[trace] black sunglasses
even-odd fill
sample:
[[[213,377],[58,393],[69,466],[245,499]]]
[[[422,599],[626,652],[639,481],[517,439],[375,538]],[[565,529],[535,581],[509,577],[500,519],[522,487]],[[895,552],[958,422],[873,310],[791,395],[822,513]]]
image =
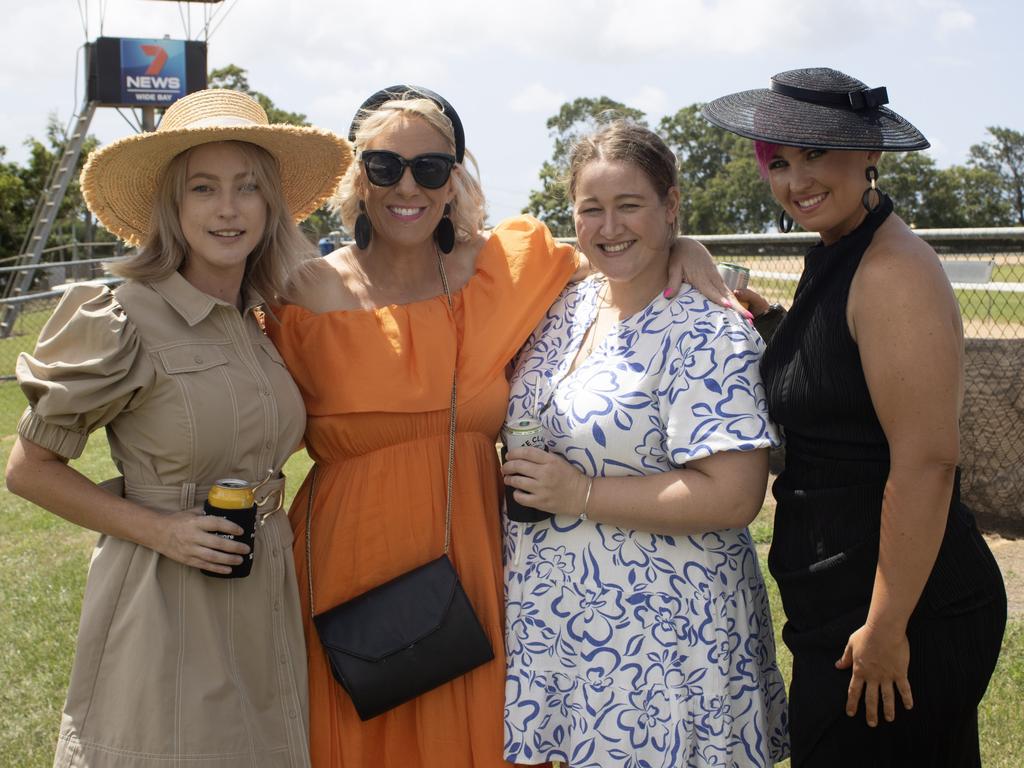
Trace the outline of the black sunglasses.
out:
[[[448,180],[456,160],[453,155],[442,153],[426,153],[407,159],[394,152],[386,150],[368,150],[361,153],[361,159],[367,178],[373,185],[386,187],[397,184],[403,176],[405,167],[409,167],[417,184],[427,189],[437,189],[443,186]]]

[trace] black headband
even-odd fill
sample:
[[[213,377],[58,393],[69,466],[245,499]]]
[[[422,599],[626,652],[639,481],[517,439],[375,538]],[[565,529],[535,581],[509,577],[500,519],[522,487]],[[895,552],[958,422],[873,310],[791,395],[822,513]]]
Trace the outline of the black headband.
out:
[[[781,95],[805,102],[853,111],[858,111],[878,108],[888,103],[887,89],[883,86],[871,89],[866,88],[843,92],[834,92],[816,90],[783,84],[772,78],[770,82],[770,90]]]
[[[462,123],[457,113],[449,102],[438,94],[430,90],[419,86],[403,85],[395,85],[377,92],[363,102],[353,118],[349,133],[349,139],[354,145],[358,126],[367,114],[374,111],[388,101],[399,100],[410,94],[420,96],[433,102],[451,122],[454,134],[456,162],[461,164],[464,158],[465,150],[465,138]]]

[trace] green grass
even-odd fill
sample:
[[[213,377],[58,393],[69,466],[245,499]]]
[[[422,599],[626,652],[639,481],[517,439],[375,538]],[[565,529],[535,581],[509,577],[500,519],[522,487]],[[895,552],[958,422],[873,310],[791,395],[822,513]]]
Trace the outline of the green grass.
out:
[[[1011,617],[1007,625],[999,661],[979,709],[979,728],[982,763],[986,768],[1019,768],[1024,765],[1024,720],[1020,717],[1024,705],[1024,616]],[[761,556],[761,568],[767,583],[775,633],[778,665],[788,684],[792,670],[792,656],[780,637],[784,616],[778,589],[767,568],[766,556],[771,540],[775,503],[769,499],[750,528],[752,536]],[[789,768],[789,760],[777,764],[782,768]]]
[[[20,352],[31,352],[34,348],[36,340],[40,331],[52,312],[53,304],[49,303],[45,308],[28,311],[24,311],[19,314],[14,326],[14,331],[9,338],[0,339],[0,375],[8,375],[13,374],[17,357]]]
[[[47,768],[51,766],[62,706],[71,666],[88,561],[97,536],[39,508],[3,489],[0,493],[0,649],[0,681],[0,767]],[[0,460],[5,465],[14,439],[12,434],[25,401],[14,384],[1,383],[0,392]],[[102,431],[93,435],[84,453],[72,466],[96,481],[116,475]],[[289,478],[288,502],[312,463],[305,451],[295,454],[284,467]]]
[[[1024,264],[1008,264],[995,267],[991,278],[993,282],[1024,282]]]
[[[90,555],[96,536],[32,505],[2,489],[0,493],[0,647],[5,651],[0,656],[0,766],[43,768],[51,765],[62,705],[74,651],[82,593]],[[982,761],[987,768],[1016,768],[1024,764],[1024,728],[1020,714],[1024,707],[1024,617],[1017,617],[1008,624],[1000,661],[980,710]],[[750,529],[762,555],[762,569],[768,582],[780,668],[788,681],[791,672],[791,656],[780,639],[783,617],[779,594],[763,560],[772,535],[773,504],[768,503]],[[24,407],[24,397],[14,382],[0,382],[0,460],[5,466],[18,419]],[[95,481],[115,475],[103,432],[94,434],[82,457],[72,465]],[[312,463],[305,451],[293,455],[284,468],[288,478],[288,502]]]
[[[1014,293],[992,292],[980,290],[957,290],[956,293],[961,310],[962,317],[965,321],[974,320],[990,320],[996,322],[1024,324],[1024,293]]]
[[[986,768],[1020,768],[1024,763],[1024,726],[1020,712],[1024,704],[1024,618],[1018,617],[1008,622],[999,661],[979,710],[979,728],[982,764]],[[762,556],[761,566],[767,581],[776,637],[778,665],[787,682],[791,676],[792,656],[781,640],[782,608],[777,588],[767,571],[767,565]],[[777,765],[787,768],[791,763],[787,760]]]
[[[1004,293],[991,291],[963,289],[956,292],[964,321],[988,320],[998,323],[1024,324],[1024,293]],[[784,280],[752,278],[754,282],[752,286],[770,302],[777,302],[789,307],[797,282]],[[996,266],[990,279],[994,282],[1024,282],[1024,263]],[[736,257],[728,261],[753,269],[770,271],[774,269],[771,258],[765,260]],[[1017,331],[1008,331],[1005,336],[1012,337]]]

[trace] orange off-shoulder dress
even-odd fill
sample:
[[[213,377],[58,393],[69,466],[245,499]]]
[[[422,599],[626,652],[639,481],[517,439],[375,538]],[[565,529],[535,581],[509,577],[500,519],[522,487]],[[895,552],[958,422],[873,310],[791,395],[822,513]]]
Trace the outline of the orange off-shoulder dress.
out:
[[[309,674],[311,758],[316,768],[477,768],[509,765],[502,760],[504,683],[503,586],[499,520],[501,481],[494,444],[506,413],[508,390],[505,368],[576,268],[572,247],[555,243],[544,225],[524,216],[498,225],[479,253],[474,276],[453,297],[454,313],[443,295],[413,304],[316,314],[293,304],[280,308],[270,332],[304,397],[308,415],[305,445],[319,466],[311,520],[314,612],[319,613],[438,556],[443,550],[451,374],[457,369],[458,406],[450,556],[495,651],[494,661],[367,722],[361,722],[347,694],[335,681],[311,621],[307,595],[306,518],[309,478],[298,492],[290,515],[295,537],[294,554],[305,622]]]

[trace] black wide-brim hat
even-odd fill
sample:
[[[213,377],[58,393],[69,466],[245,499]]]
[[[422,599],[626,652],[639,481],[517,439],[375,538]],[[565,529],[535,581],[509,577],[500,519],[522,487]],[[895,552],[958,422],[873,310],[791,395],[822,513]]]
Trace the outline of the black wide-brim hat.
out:
[[[839,71],[827,68],[807,68],[783,72],[772,76],[769,88],[744,91],[713,100],[703,107],[702,114],[710,123],[747,138],[788,146],[829,149],[908,151],[925,149],[931,145],[916,127],[884,105],[889,102],[886,87],[869,88],[862,82]]]

